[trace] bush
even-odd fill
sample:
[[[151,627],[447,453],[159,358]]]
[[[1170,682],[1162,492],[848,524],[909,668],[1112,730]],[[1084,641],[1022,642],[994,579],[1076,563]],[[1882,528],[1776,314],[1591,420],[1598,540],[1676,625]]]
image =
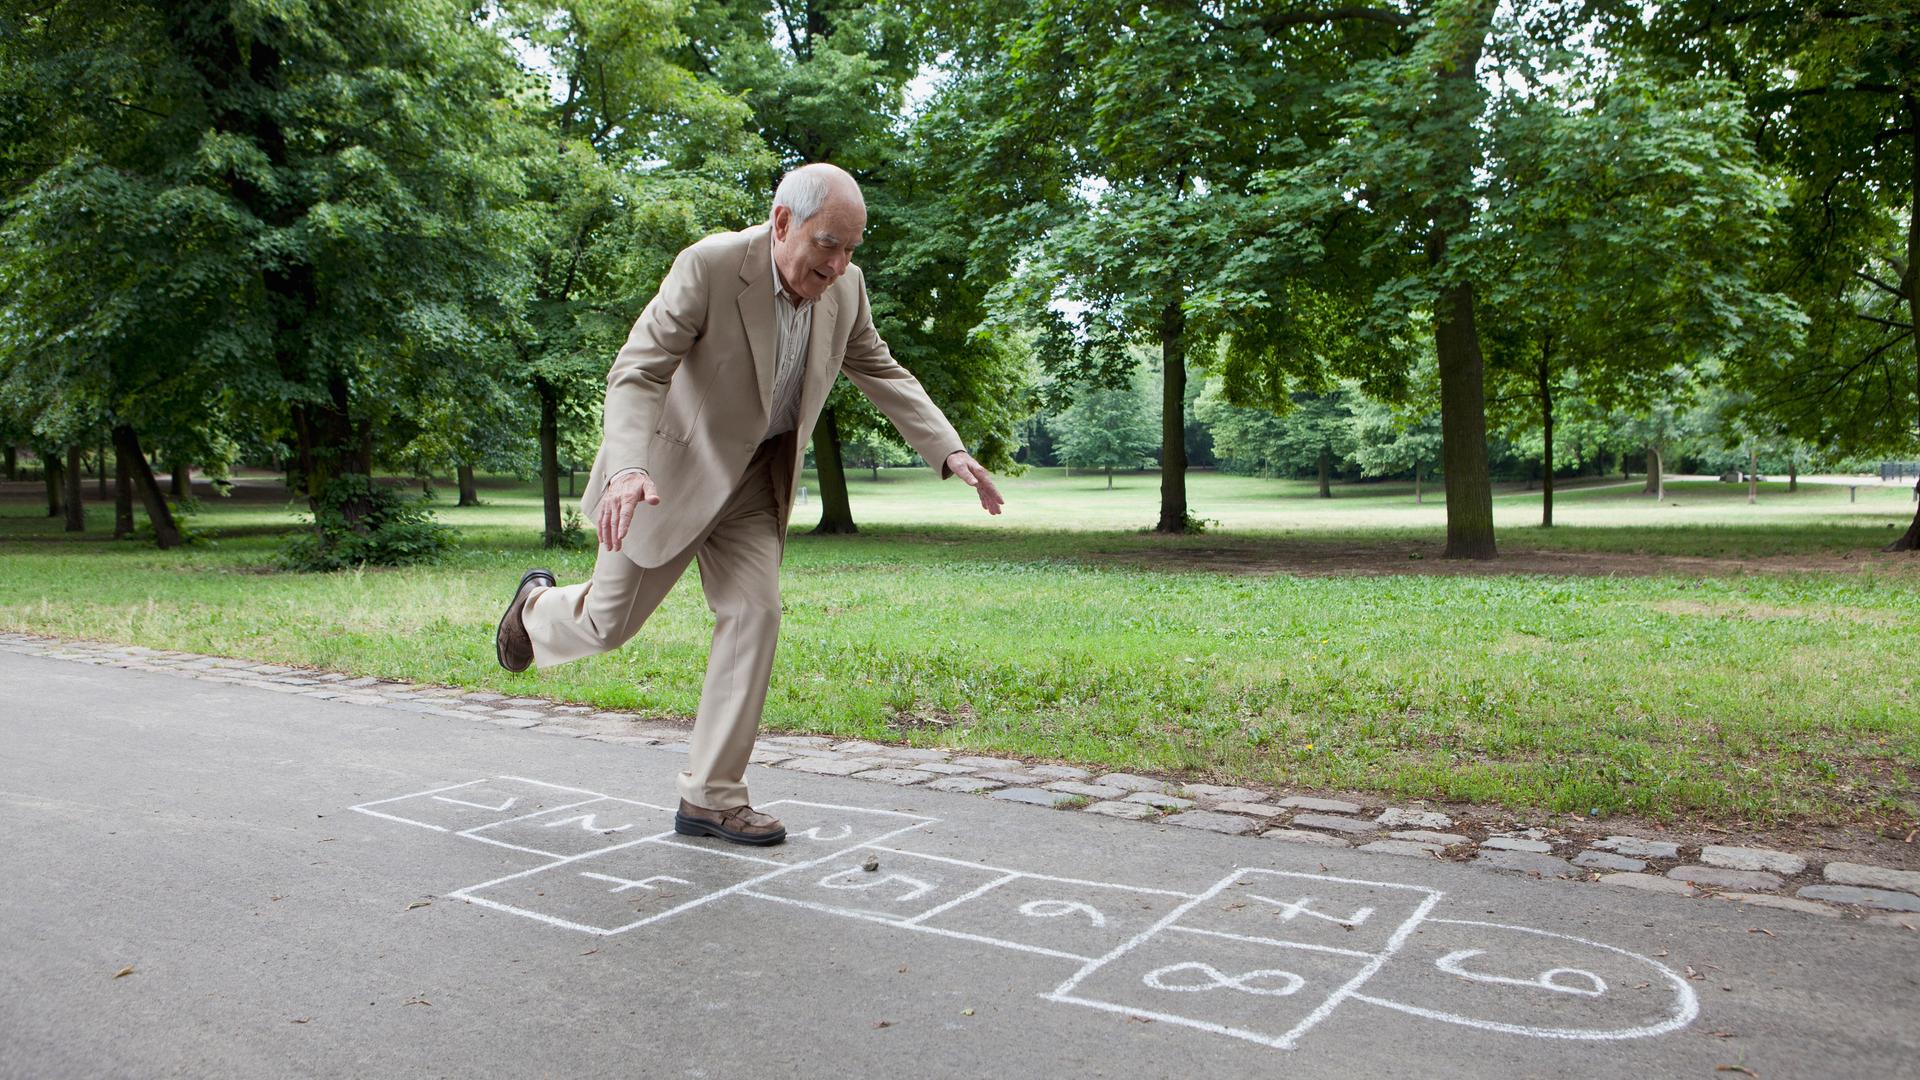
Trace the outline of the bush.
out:
[[[453,531],[435,521],[426,505],[430,496],[415,502],[361,474],[345,474],[332,480],[323,491],[312,529],[294,539],[280,557],[281,566],[297,571],[324,572],[364,565],[395,566],[433,562],[453,544]]]

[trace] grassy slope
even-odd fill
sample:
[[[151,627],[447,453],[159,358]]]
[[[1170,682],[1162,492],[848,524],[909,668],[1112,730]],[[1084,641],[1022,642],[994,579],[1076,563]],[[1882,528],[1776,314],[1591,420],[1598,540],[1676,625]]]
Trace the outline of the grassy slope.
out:
[[[1913,816],[1920,765],[1920,716],[1909,659],[1920,645],[1920,576],[1879,562],[1867,570],[1692,576],[1297,576],[1146,570],[1109,556],[1378,544],[1437,545],[1442,508],[1412,506],[1407,485],[1313,500],[1310,486],[1196,474],[1193,503],[1224,530],[1169,542],[1133,531],[1152,516],[1155,477],[1125,476],[1110,496],[1101,477],[1028,476],[1007,484],[1013,513],[990,521],[956,487],[903,471],[852,483],[860,537],[792,539],[785,574],[786,623],[768,711],[768,726],[1026,753],[1121,769],[1198,771],[1221,778],[1552,807],[1749,817]],[[181,555],[106,540],[104,506],[84,539],[67,540],[19,484],[0,508],[0,627],[268,659],[421,681],[496,688],[661,715],[690,716],[698,696],[709,624],[692,574],[636,640],[620,651],[540,674],[509,676],[492,663],[491,629],[504,593],[526,564],[549,561],[567,582],[587,572],[590,555],[540,553],[536,493],[524,485],[487,490],[488,507],[441,510],[463,532],[463,551],[440,567],[316,576],[272,573],[263,566],[294,518],[281,504],[214,502],[194,522],[210,540]],[[1793,496],[1767,489],[1755,508],[1731,485],[1680,485],[1661,508],[1625,485],[1564,492],[1555,531],[1515,526],[1537,514],[1537,494],[1500,496],[1503,548],[1821,560],[1871,548],[1912,511],[1905,492],[1804,488]]]

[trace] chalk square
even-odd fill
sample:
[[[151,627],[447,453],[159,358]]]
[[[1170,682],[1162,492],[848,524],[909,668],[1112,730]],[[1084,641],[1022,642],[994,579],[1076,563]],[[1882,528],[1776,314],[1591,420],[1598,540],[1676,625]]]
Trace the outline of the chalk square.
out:
[[[442,832],[453,833],[599,797],[599,793],[515,777],[495,776],[431,788],[420,792],[371,801],[351,807],[359,813]]]
[[[1418,920],[1440,893],[1425,887],[1283,871],[1251,869],[1239,871],[1211,895],[1182,914],[1175,926],[1269,943],[1309,946],[1366,954],[1383,953],[1411,920]]]
[[[557,858],[570,857],[627,844],[672,828],[668,810],[655,805],[611,797],[599,797],[568,803],[518,817],[488,823],[463,831],[458,835],[509,848]]]
[[[1168,928],[1054,993],[1050,999],[1179,1024],[1289,1049],[1293,1039],[1319,1021],[1343,999],[1342,989],[1364,976],[1375,960],[1316,949],[1248,942]]]
[[[1084,960],[1102,956],[1146,931],[1191,897],[1185,894],[1037,875],[1020,874],[982,893],[919,921],[918,926],[995,940],[1017,947],[1055,952]]]
[[[990,888],[1009,877],[1011,872],[962,861],[881,849],[865,849],[846,852],[808,867],[798,868],[754,887],[749,894],[829,913],[899,922],[921,918],[951,903]],[[879,860],[876,870],[864,869],[868,857]]]
[[[612,934],[635,928],[713,898],[755,878],[782,870],[766,860],[641,839],[588,857],[569,859],[461,890],[452,896],[564,927],[599,934]]]

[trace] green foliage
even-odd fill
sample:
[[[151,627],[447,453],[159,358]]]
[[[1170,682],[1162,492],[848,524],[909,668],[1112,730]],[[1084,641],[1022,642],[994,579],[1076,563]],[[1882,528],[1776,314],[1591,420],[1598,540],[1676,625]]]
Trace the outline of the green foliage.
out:
[[[1130,384],[1116,388],[1096,387],[1079,391],[1068,408],[1049,419],[1048,425],[1055,438],[1055,451],[1061,463],[1076,468],[1105,469],[1110,481],[1113,469],[1130,469],[1150,465],[1160,437],[1159,426],[1145,394],[1145,381],[1138,373]]]
[[[312,525],[288,543],[279,561],[282,568],[310,572],[327,572],[366,565],[401,566],[434,562],[453,546],[455,533],[436,522],[425,500],[411,501],[394,489],[357,473],[334,476],[316,501]]]

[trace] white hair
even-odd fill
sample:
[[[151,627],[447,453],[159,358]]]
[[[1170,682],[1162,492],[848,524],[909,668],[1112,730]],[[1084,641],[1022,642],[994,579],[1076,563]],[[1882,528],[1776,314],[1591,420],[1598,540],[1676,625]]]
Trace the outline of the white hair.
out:
[[[773,208],[788,207],[795,224],[803,223],[819,212],[830,199],[837,179],[836,170],[829,167],[801,166],[788,172],[777,187],[773,202]]]

